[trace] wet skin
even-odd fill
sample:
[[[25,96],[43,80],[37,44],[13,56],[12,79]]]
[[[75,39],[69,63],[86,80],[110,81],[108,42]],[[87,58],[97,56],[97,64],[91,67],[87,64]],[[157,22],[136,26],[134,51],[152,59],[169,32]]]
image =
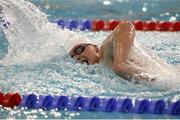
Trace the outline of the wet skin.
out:
[[[128,80],[134,79],[139,80],[153,81],[156,79],[154,78],[150,78],[148,75],[148,71],[142,68],[144,64],[140,62],[133,59],[129,58],[129,54],[132,49],[132,47],[134,44],[135,30],[133,24],[129,22],[124,22],[120,24],[114,29],[114,30],[102,43],[101,47],[99,48],[98,49],[97,45],[89,44],[85,44],[87,43],[77,45],[73,47],[74,48],[70,51],[70,55],[74,58],[82,63],[86,63],[90,65],[102,62],[101,63],[113,70],[116,74],[125,79]],[[133,66],[127,62],[127,60],[132,62],[137,64]],[[78,54],[75,53],[77,52]]]

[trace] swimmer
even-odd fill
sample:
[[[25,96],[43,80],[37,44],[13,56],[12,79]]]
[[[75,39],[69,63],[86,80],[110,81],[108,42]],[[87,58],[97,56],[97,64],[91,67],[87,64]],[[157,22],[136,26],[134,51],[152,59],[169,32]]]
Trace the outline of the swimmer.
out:
[[[119,24],[114,30],[102,43],[100,47],[97,45],[87,40],[78,40],[74,42],[72,42],[66,45],[65,48],[69,53],[71,57],[77,60],[82,63],[87,63],[85,64],[92,65],[97,63],[101,63],[103,64],[114,71],[116,74],[126,80],[139,80],[150,81],[154,81],[157,79],[158,75],[159,72],[165,75],[168,74],[169,67],[167,63],[160,58],[151,56],[141,49],[140,45],[135,39],[135,29],[132,23],[127,21]]]
[[[16,28],[15,30],[21,29],[19,30],[24,32],[18,37],[12,29],[5,29],[5,33],[9,40],[14,39],[30,38],[32,39],[32,36],[37,39],[40,35],[41,37],[39,38],[47,40],[47,36],[53,40],[57,39],[61,42],[59,42],[70,55],[72,57],[82,63],[86,63],[90,65],[101,63],[103,64],[112,70],[118,75],[123,78],[127,80],[133,80],[154,81],[158,79],[162,76],[168,75],[169,76],[173,76],[171,71],[169,65],[164,61],[158,57],[154,56],[148,54],[136,40],[135,37],[135,30],[133,24],[129,22],[124,22],[120,23],[108,37],[102,42],[101,47],[86,38],[78,37],[78,35],[73,32],[67,30],[59,31],[59,28],[53,25],[48,24],[48,31],[46,26],[47,26],[48,21],[45,15],[43,13],[40,18],[39,16],[41,12],[35,12],[32,8],[36,9],[38,11],[36,7],[26,1],[27,7],[19,7],[25,2],[19,0],[15,1],[11,0],[0,0],[0,5],[5,8],[3,12],[6,13],[9,18],[12,27]],[[32,27],[26,29],[23,27],[28,25]],[[37,19],[29,19],[29,13],[32,18],[39,18]],[[59,40],[59,36],[61,36],[63,40]],[[43,21],[40,25],[38,21]],[[37,37],[34,34],[35,30]],[[16,14],[20,12],[23,14]],[[29,39],[26,41],[30,41]]]

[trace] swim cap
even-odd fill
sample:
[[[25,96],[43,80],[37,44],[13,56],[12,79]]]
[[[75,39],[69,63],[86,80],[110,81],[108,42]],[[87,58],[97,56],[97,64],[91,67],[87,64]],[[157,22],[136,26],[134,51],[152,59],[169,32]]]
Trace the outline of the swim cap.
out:
[[[64,49],[68,52],[70,52],[73,48],[75,46],[79,44],[84,44],[82,43],[88,44],[92,44],[96,45],[96,43],[95,43],[92,41],[91,41],[88,39],[82,36],[80,36],[76,34],[77,35],[73,35],[69,37],[69,39],[65,41],[64,45]]]

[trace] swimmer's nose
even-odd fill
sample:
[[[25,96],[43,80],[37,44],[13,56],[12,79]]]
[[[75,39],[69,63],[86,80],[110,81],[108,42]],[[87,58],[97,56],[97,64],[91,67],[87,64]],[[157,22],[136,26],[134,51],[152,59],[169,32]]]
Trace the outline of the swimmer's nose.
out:
[[[87,46],[85,56],[87,57],[89,65],[90,64],[100,63],[99,62],[99,53],[97,53],[97,50],[92,46]]]

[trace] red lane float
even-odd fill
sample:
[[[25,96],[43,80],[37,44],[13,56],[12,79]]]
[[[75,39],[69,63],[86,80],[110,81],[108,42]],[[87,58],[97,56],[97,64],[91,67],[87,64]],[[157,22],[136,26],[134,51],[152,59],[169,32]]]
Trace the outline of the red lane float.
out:
[[[176,22],[175,22],[173,27],[173,31],[180,31],[180,21]]]
[[[105,25],[103,30],[108,31],[114,30],[114,28],[122,21],[114,20],[110,20],[108,21],[107,21]]]
[[[21,98],[20,94],[16,93],[10,93],[6,94],[0,93],[0,105],[2,105],[4,107],[9,107],[14,108],[16,106],[20,105],[22,99]]]
[[[4,100],[4,94],[0,92],[0,105],[2,105],[2,103]]]
[[[162,31],[173,31],[173,25],[175,25],[171,22],[164,21],[160,21],[158,24],[159,26],[159,30]]]
[[[148,21],[144,23],[145,28],[144,26],[145,29],[143,30],[150,31],[159,30],[159,27],[157,22],[152,21]]]
[[[92,30],[95,31],[99,31],[104,29],[105,23],[103,20],[96,20],[92,21]]]
[[[180,31],[180,21],[175,22],[163,21],[146,21],[134,20],[136,21],[131,21],[134,25],[136,30],[141,31],[170,31],[168,32],[176,31]],[[111,20],[107,21],[99,20],[93,20],[92,23],[92,30],[95,31],[101,31],[99,30],[109,31],[113,30],[117,25],[123,21],[125,20]]]
[[[144,30],[144,22],[142,21],[135,21],[131,22],[134,24],[136,30],[142,30],[140,31]]]

